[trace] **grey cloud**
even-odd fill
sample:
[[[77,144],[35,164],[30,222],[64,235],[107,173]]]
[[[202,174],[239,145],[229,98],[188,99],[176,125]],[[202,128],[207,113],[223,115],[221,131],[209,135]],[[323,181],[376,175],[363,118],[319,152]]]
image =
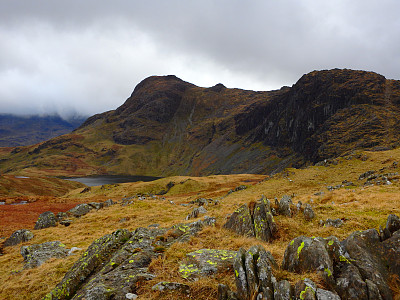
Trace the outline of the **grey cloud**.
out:
[[[396,0],[376,1],[322,1],[312,0],[296,1],[292,0],[272,1],[256,0],[252,1],[226,0],[180,1],[176,0],[142,1],[117,0],[112,2],[101,0],[71,1],[8,1],[0,1],[0,111],[27,113],[48,111],[69,114],[75,111],[84,114],[91,114],[116,108],[128,97],[136,84],[147,76],[173,74],[197,85],[208,86],[221,82],[230,87],[267,90],[293,84],[301,75],[315,69],[325,69],[338,67],[371,70],[392,78],[399,79],[400,62],[397,51],[400,43],[400,22],[397,16],[400,6]]]

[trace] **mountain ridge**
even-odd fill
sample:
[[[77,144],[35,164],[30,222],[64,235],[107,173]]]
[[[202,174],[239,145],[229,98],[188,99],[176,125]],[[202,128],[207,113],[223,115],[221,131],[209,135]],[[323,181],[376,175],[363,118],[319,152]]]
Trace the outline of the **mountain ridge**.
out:
[[[173,75],[148,77],[137,85],[129,98],[115,110],[92,116],[71,134],[28,148],[19,149],[19,153],[5,153],[0,164],[0,172],[36,171],[65,175],[78,171],[79,175],[100,174],[125,174],[158,176],[175,175],[198,175],[244,173],[273,173],[290,166],[298,167],[338,156],[346,155],[357,149],[373,149],[377,147],[393,148],[398,146],[396,135],[400,129],[400,81],[386,79],[377,73],[344,69],[314,71],[304,75],[291,87],[284,87],[279,90],[262,92],[227,88],[220,84],[205,89],[184,81]],[[32,163],[23,165],[23,155]]]

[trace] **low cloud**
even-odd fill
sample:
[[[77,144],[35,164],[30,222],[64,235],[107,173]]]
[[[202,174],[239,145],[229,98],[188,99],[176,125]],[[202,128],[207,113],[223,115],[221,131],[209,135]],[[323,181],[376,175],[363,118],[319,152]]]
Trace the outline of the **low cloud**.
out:
[[[5,1],[0,1],[0,34],[2,41],[0,48],[0,112],[25,114],[40,113],[57,113],[63,116],[75,114],[89,115],[117,108],[129,96],[136,84],[148,76],[172,74],[200,86],[211,86],[220,82],[230,87],[260,90],[277,89],[284,85],[292,85],[303,74],[315,69],[348,68],[376,71],[389,78],[400,79],[400,62],[397,51],[400,43],[400,28],[397,14],[400,4],[396,1],[336,1],[332,2],[283,0],[278,2],[256,0],[249,2],[227,0],[215,1],[112,1],[51,1]]]

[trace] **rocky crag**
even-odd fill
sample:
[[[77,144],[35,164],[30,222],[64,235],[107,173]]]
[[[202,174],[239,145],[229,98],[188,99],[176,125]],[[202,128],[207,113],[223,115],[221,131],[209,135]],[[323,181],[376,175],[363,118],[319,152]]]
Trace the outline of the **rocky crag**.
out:
[[[22,147],[1,153],[0,172],[16,172],[22,170],[39,173],[66,174],[135,174],[159,176],[174,175],[196,175],[242,173],[269,173],[278,171],[288,166],[301,166],[350,153],[356,149],[367,149],[380,150],[398,146],[397,135],[400,129],[400,81],[391,80],[372,72],[335,69],[323,71],[315,71],[305,75],[293,86],[267,92],[258,92],[226,88],[222,83],[209,88],[197,87],[174,76],[150,77],[139,83],[124,104],[115,110],[92,116],[74,132],[31,147]]]

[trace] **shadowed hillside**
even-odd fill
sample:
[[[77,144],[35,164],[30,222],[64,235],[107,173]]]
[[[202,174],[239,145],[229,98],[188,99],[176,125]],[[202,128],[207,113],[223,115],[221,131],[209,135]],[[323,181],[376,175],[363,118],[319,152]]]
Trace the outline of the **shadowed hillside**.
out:
[[[386,79],[381,75],[371,72],[335,69],[326,71],[315,71],[305,75],[293,86],[267,92],[259,92],[225,88],[221,83],[209,88],[197,87],[174,76],[150,77],[139,83],[124,104],[115,110],[93,116],[74,132],[34,146],[2,150],[0,168],[1,172],[32,172],[42,174],[71,175],[108,174],[127,174],[161,176],[172,175],[195,175],[245,173],[269,173],[278,171],[290,166],[302,166],[325,159],[347,154],[356,149],[374,149],[391,148],[398,145],[396,136],[399,131],[399,120],[400,82]]]

